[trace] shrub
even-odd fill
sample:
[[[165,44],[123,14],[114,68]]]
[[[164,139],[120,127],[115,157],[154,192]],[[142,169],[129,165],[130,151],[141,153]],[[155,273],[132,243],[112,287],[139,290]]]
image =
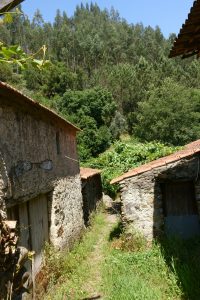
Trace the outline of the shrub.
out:
[[[105,152],[99,155],[99,157],[88,160],[84,165],[94,168],[102,169],[102,179],[104,192],[112,197],[116,197],[119,187],[116,185],[110,185],[110,181],[114,178],[133,168],[161,157],[168,155],[181,148],[168,146],[158,142],[140,143],[132,139],[125,142],[119,141],[115,142],[111,148]]]

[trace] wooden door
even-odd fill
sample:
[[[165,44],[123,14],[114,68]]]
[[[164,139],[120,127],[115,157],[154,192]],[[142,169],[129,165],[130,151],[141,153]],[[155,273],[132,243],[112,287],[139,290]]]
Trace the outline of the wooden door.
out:
[[[48,219],[48,214],[47,199],[46,195],[40,195],[40,196],[36,198],[29,201],[28,206],[29,216],[30,228],[31,242],[31,246],[32,250],[36,252],[34,259],[33,270],[33,274],[35,275],[39,269],[41,265],[42,261],[42,251],[45,244],[45,242],[49,240]]]
[[[19,245],[24,247],[28,249],[30,249],[30,245],[29,226],[28,211],[27,206],[27,202],[24,203],[20,205],[19,206],[19,222],[20,234]]]
[[[194,183],[190,181],[185,182],[169,182],[164,185],[163,197],[164,201],[165,228],[168,235],[178,235],[184,238],[188,238],[200,234],[199,216],[198,214],[197,205],[195,199]]]

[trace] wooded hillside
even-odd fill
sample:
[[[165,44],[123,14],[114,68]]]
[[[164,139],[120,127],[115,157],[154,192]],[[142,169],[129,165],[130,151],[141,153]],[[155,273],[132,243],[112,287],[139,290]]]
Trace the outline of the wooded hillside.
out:
[[[36,11],[34,18],[30,20],[24,15],[19,14],[13,17],[13,22],[0,25],[0,40],[9,45],[19,44],[28,53],[36,53],[44,44],[48,47],[47,57],[52,63],[43,70],[36,69],[31,66],[25,70],[20,70],[18,66],[10,67],[9,65],[1,64],[0,80],[10,82],[36,99],[53,108],[84,130],[79,137],[79,148],[81,159],[85,160],[102,152],[123,133],[127,132],[134,137],[142,141],[150,141],[155,140],[174,145],[181,145],[200,137],[200,64],[198,60],[191,58],[186,60],[176,59],[168,59],[168,54],[175,36],[173,33],[167,40],[159,28],[145,27],[141,24],[129,24],[121,18],[116,10],[102,10],[95,4],[79,5],[71,18],[65,13],[57,11],[53,25],[44,21],[39,11]]]

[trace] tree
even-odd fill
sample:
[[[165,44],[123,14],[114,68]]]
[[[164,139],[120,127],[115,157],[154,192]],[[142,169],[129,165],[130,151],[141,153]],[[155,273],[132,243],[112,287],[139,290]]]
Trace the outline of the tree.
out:
[[[194,91],[186,88],[174,82],[168,78],[163,83],[161,87],[156,88],[150,92],[149,97],[146,101],[140,103],[137,111],[135,115],[135,124],[133,127],[133,133],[142,140],[153,141],[151,140],[156,140],[175,145],[182,145],[190,141],[200,138],[200,95],[199,91]]]
[[[188,93],[187,89],[194,92],[195,96],[187,95],[192,99],[197,98],[198,90],[200,86],[200,63],[192,58],[188,60],[168,60],[168,53],[174,39],[172,35],[167,40],[163,35],[159,27],[154,28],[141,24],[129,24],[119,16],[118,12],[113,9],[109,11],[100,9],[97,4],[92,3],[87,5],[83,4],[78,5],[73,16],[68,17],[66,13],[57,12],[53,23],[45,22],[39,11],[36,11],[34,20],[30,20],[24,16],[22,12],[13,16],[13,23],[3,23],[0,27],[0,35],[3,43],[0,53],[0,59],[7,66],[1,69],[1,79],[13,81],[21,87],[29,89],[28,93],[37,97],[44,103],[51,106],[55,104],[62,113],[68,118],[73,117],[74,122],[79,123],[81,118],[89,124],[88,129],[81,124],[88,132],[88,137],[93,135],[97,151],[94,150],[95,146],[91,145],[89,152],[95,155],[104,147],[97,145],[97,140],[101,141],[101,145],[109,144],[101,139],[105,129],[112,133],[112,137],[117,138],[124,130],[128,130],[129,134],[135,134],[148,137],[147,139],[155,138],[171,140],[168,136],[161,135],[165,123],[160,125],[160,135],[158,127],[159,120],[155,121],[157,130],[149,123],[150,129],[150,135],[143,133],[143,129],[147,130],[148,116],[143,117],[146,110],[155,110],[151,118],[164,118],[154,102],[154,97],[161,104],[157,93],[163,89],[169,77],[175,86],[169,86],[169,94],[163,99],[177,99],[177,103],[181,101],[174,93],[173,88],[180,87]],[[112,98],[116,108],[106,122],[102,121],[101,103],[98,103],[99,94],[93,90],[99,90],[108,91]],[[194,125],[192,130],[185,131],[185,137],[173,138],[174,143],[186,141],[186,134],[189,139],[196,136],[198,126]],[[42,63],[39,68],[35,68],[39,63],[36,58],[40,58],[44,50],[47,58],[52,62],[45,70]],[[192,105],[190,113],[197,117],[198,110],[196,105]],[[35,56],[42,44],[48,46],[48,54],[45,48]],[[176,131],[176,121],[169,129]],[[172,100],[163,100],[167,109],[168,105],[167,101],[172,102]],[[102,126],[99,138],[95,131],[99,131]],[[32,62],[36,59],[37,64],[32,67]],[[13,43],[21,47],[12,48]],[[17,66],[28,67],[24,70]],[[29,56],[31,63],[26,63]],[[18,74],[10,76],[13,71]],[[68,96],[71,103],[66,102]],[[92,97],[96,97],[97,101],[93,101]],[[75,109],[77,102],[80,107]],[[141,132],[136,129],[140,126]],[[87,138],[90,143],[92,138]],[[106,102],[101,101],[106,106]],[[156,134],[151,133],[155,130]]]
[[[2,41],[0,41],[0,63],[7,64],[11,64],[21,66],[19,67],[24,68],[31,64],[32,66],[36,67],[41,68],[47,65],[48,61],[45,60],[46,50],[46,45],[42,46],[37,52],[31,55],[22,50],[21,46],[17,45],[7,45]],[[2,22],[8,23],[8,25],[15,34],[13,36],[11,43],[14,44],[16,40],[16,36],[22,38],[20,41],[23,45],[23,33],[21,36],[17,30],[18,28],[22,27],[22,23],[21,19],[24,19],[24,16],[18,7],[15,12],[10,12],[10,10],[22,1],[18,0],[14,1],[10,1],[8,0],[4,6],[1,6],[1,11],[0,16],[3,14],[4,18]],[[42,60],[37,59],[37,56],[42,52]],[[14,30],[11,28],[14,27]]]
[[[91,89],[82,91],[67,91],[63,96],[57,103],[57,107],[61,113],[65,115],[69,119],[79,126],[84,131],[79,134],[78,140],[79,142],[79,152],[82,160],[88,159],[91,156],[95,156],[108,148],[112,141],[111,133],[109,128],[116,110],[116,106],[113,99],[112,95],[106,90],[100,88]]]

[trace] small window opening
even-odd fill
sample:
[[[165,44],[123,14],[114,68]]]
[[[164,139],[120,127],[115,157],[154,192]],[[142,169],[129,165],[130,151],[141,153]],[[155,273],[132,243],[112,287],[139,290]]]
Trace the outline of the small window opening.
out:
[[[59,155],[61,153],[60,148],[60,137],[59,132],[56,132],[56,144],[57,154]]]

